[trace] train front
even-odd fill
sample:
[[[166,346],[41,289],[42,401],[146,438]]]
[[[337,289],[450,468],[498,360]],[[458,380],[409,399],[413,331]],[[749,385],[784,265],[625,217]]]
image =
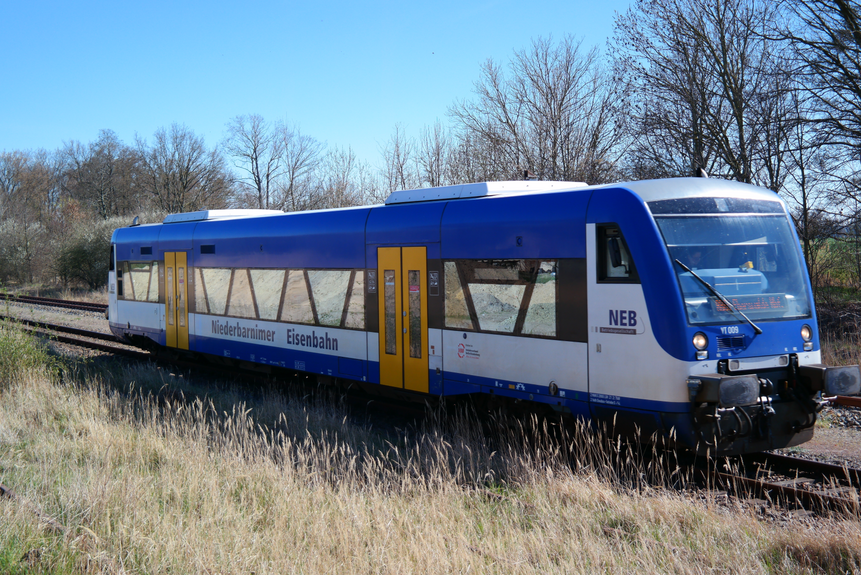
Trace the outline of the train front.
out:
[[[664,242],[680,293],[687,325],[681,358],[690,362],[686,384],[691,403],[689,437],[701,451],[730,454],[796,445],[811,439],[822,396],[858,394],[861,378],[858,366],[834,367],[823,366],[810,285],[797,238],[783,202],[759,192],[731,197],[689,197],[651,201],[647,204]]]

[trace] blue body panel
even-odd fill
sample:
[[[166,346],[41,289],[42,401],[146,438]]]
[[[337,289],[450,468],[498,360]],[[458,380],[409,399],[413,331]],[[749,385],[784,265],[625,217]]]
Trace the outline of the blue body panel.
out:
[[[116,229],[113,235],[112,240],[116,247],[116,255],[117,261],[139,261],[143,259],[159,259],[163,260],[163,257],[159,257],[157,249],[159,235],[164,226],[158,225],[146,225]],[[140,256],[140,248],[143,246],[153,247],[153,256]]]
[[[243,267],[251,265],[263,268],[306,268],[315,269],[364,268],[365,227],[370,208],[307,212],[267,217],[199,222],[193,234],[194,265],[202,267]],[[200,245],[215,245],[215,254],[200,254]]]
[[[407,204],[372,208],[367,224],[366,243],[369,248],[373,246],[398,245],[406,246],[436,243],[440,242],[440,229],[443,212],[447,209],[448,202],[434,202],[425,204]]]
[[[376,207],[372,209],[367,222],[366,243],[366,267],[377,268],[377,248],[387,246],[426,246],[428,259],[440,259],[440,228],[442,215],[447,206],[447,202],[433,202],[426,204],[411,204]]]
[[[592,192],[587,190],[533,195],[527,195],[497,198],[482,198],[461,200],[448,203],[442,222],[442,257],[446,259],[513,258],[586,258],[585,227],[585,213]]]
[[[187,251],[192,249],[192,239],[199,222],[190,222],[186,223],[176,223],[162,226],[162,229],[159,235],[158,252],[170,252]]]

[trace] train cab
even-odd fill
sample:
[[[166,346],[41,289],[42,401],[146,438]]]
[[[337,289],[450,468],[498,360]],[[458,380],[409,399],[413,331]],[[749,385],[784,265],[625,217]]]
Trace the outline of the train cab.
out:
[[[593,196],[595,230],[586,234],[595,239],[595,273],[590,294],[590,395],[595,415],[620,415],[616,405],[629,407],[623,425],[666,432],[670,429],[690,447],[724,453],[764,450],[798,444],[811,438],[821,395],[857,393],[861,382],[858,367],[822,367],[812,292],[794,229],[783,202],[773,192],[733,182],[693,179],[636,182],[607,188],[610,194]],[[623,373],[634,366],[636,384]],[[636,393],[623,393],[628,384],[640,388]]]

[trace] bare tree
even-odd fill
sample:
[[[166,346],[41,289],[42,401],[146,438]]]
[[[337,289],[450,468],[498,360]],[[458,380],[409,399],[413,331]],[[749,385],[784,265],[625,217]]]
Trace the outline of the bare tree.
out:
[[[482,168],[481,172],[498,174],[508,179],[520,179],[527,170],[544,180],[583,180],[596,183],[612,178],[619,151],[619,111],[608,73],[601,64],[598,49],[584,50],[581,43],[567,37],[557,44],[548,39],[535,39],[529,49],[515,52],[507,75],[500,65],[490,60],[483,65],[480,79],[475,85],[476,100],[459,102],[450,108],[450,113],[470,148],[481,151],[485,165],[491,163],[492,169]]]
[[[796,73],[802,78],[809,94],[813,100],[818,113],[814,120],[823,135],[831,144],[842,147],[857,159],[861,145],[861,4],[852,0],[787,0],[785,4],[796,18],[777,30],[778,38],[791,41],[799,64]]]
[[[415,146],[414,142],[406,137],[402,124],[397,124],[387,144],[382,150],[384,165],[382,173],[384,184],[389,193],[397,190],[414,189],[419,187],[419,177],[417,173],[415,155],[414,157]]]
[[[744,182],[773,183],[778,181],[782,149],[774,146],[777,136],[763,127],[777,128],[775,122],[782,117],[779,102],[765,97],[778,88],[778,98],[786,96],[786,76],[774,75],[781,69],[778,49],[763,36],[777,13],[773,5],[755,0],[638,0],[628,12],[617,17],[614,47],[615,67],[618,78],[628,80],[635,145],[632,155],[635,170],[655,171],[659,175],[691,175],[700,167],[718,176]],[[771,172],[766,172],[766,182],[761,181],[760,165],[767,157],[772,161]]]
[[[31,282],[39,278],[47,268],[45,264],[51,257],[50,231],[60,199],[60,183],[57,157],[41,150],[36,152],[13,152],[0,154],[0,278]]]
[[[453,176],[451,165],[453,153],[453,139],[438,119],[431,127],[425,127],[420,138],[416,153],[416,161],[419,179],[423,185],[434,187],[459,183]]]
[[[196,136],[185,126],[173,124],[169,131],[162,128],[156,131],[153,146],[149,147],[145,141],[138,137],[137,146],[144,176],[143,186],[152,197],[157,207],[171,213],[206,209],[224,208],[229,205],[232,193],[232,180],[225,167],[223,158],[217,148],[208,151],[203,139]]]
[[[840,218],[834,217],[827,209],[811,208],[804,212],[802,206],[798,205],[791,212],[798,234],[802,239],[802,243],[805,253],[805,259],[815,297],[818,302],[827,296],[827,290],[822,289],[836,281],[841,274],[840,269],[847,265],[845,245],[835,239],[843,228]]]
[[[856,208],[861,200],[861,181],[857,176],[861,162],[861,5],[855,0],[784,0],[783,5],[789,18],[774,25],[773,38],[790,44],[795,60],[794,75],[799,78],[805,92],[810,111],[805,123],[813,135],[810,140],[821,152],[821,157],[828,159],[828,165],[823,168],[829,180],[828,185],[834,207],[830,210],[845,231],[861,229],[861,210]],[[861,271],[861,247],[855,246],[849,252],[859,253],[854,266]],[[844,234],[844,244],[857,244],[854,234]]]
[[[501,139],[488,139],[467,130],[463,130],[455,134],[447,170],[447,178],[451,184],[501,180],[522,178],[522,173],[513,173],[505,159],[507,155],[501,143]]]
[[[350,148],[332,148],[326,155],[318,175],[318,182],[319,186],[315,191],[313,209],[324,209],[346,207],[360,205],[365,198],[361,186],[361,180],[356,177],[361,175],[363,167]]]
[[[0,153],[0,220],[7,218],[10,210],[17,202],[20,195],[23,182],[24,172],[28,163],[28,156],[20,151]]]
[[[241,186],[251,191],[256,197],[256,208],[269,209],[277,179],[281,173],[284,156],[284,143],[281,126],[268,123],[260,115],[256,115],[237,116],[228,124],[224,147],[225,152],[234,159],[234,164],[242,175],[239,180]]]
[[[277,188],[277,203],[273,206],[286,211],[296,211],[308,209],[314,209],[318,202],[312,197],[319,186],[315,179],[315,175],[322,161],[325,146],[313,138],[301,133],[298,127],[292,127],[285,124],[279,126],[277,134],[282,150],[282,169]]]
[[[785,169],[777,178],[785,178],[779,182],[775,181],[773,189],[779,189],[789,205],[802,246],[809,273],[815,289],[822,285],[818,283],[824,276],[821,268],[823,260],[820,252],[825,244],[839,232],[841,218],[834,210],[830,173],[834,163],[826,147],[818,141],[815,125],[807,121],[811,116],[810,101],[802,90],[794,89],[789,98],[782,100],[780,106],[784,119],[776,122],[778,133],[767,138],[782,148],[786,156]],[[767,171],[772,172],[772,165],[767,165]]]
[[[106,220],[114,216],[127,215],[142,208],[142,203],[137,185],[138,156],[134,150],[124,145],[112,130],[101,130],[97,141],[85,146],[79,142],[71,142],[64,147],[62,154],[67,165],[65,185],[68,195],[96,213],[100,219]]]

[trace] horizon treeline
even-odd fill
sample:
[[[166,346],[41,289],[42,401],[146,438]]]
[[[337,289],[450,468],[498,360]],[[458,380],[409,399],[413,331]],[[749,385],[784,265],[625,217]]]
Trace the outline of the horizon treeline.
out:
[[[350,148],[330,147],[291,124],[246,113],[226,122],[223,140],[211,148],[186,125],[176,124],[157,130],[151,138],[124,143],[108,128],[89,144],[73,141],[54,151],[3,151],[0,155],[0,280],[21,282],[60,281],[96,287],[104,283],[104,263],[93,261],[115,227],[127,225],[134,216],[156,222],[166,213],[234,207],[305,210],[379,203],[394,190],[486,181],[532,178],[598,184],[639,179],[690,176],[701,174],[768,187],[788,202],[815,286],[861,286],[861,177],[861,9],[857,0],[635,0],[629,10],[616,16],[614,33],[604,53],[569,36],[560,39],[538,38],[503,62],[488,60],[479,66],[473,91],[450,105],[446,122],[438,121],[411,135],[396,124],[375,165],[357,157]]]

